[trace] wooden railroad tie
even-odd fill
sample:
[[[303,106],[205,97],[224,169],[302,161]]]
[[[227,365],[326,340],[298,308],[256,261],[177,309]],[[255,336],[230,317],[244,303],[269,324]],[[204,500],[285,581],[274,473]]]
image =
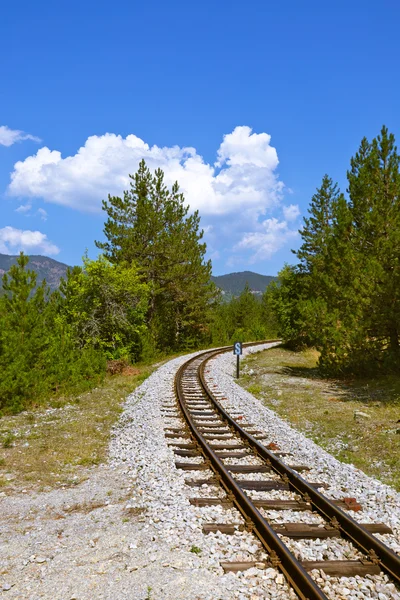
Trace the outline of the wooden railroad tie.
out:
[[[212,433],[222,434],[223,433],[232,433],[230,429],[225,426],[224,426],[219,423],[215,422],[216,423],[201,423],[203,424],[197,426],[197,429],[203,436]]]
[[[249,480],[236,480],[237,485],[239,485],[242,489],[249,490],[267,491],[274,490],[290,490],[290,484],[283,482],[279,480],[267,480],[263,481]],[[326,487],[326,484],[317,482],[315,483],[309,483],[307,484],[313,487],[316,488]],[[186,485],[197,485],[194,481],[192,484],[191,480],[185,480]],[[204,480],[203,483],[208,484],[207,480]],[[211,480],[215,481],[215,477]]]
[[[283,510],[306,511],[311,510],[311,504],[305,501],[299,500],[254,500],[252,502],[257,508],[261,508],[267,510]],[[200,507],[203,506],[224,505],[232,503],[227,498],[199,497],[189,498],[190,504]],[[362,510],[362,506],[357,502],[347,505],[343,499],[331,501],[340,508],[347,508],[347,510],[351,510],[358,511]],[[193,470],[204,470],[208,468],[204,463],[199,465],[193,464]]]
[[[215,454],[220,458],[242,458],[247,457],[249,456],[248,451],[242,452],[232,452],[216,451]]]
[[[203,436],[204,437],[208,440],[216,439],[217,440],[234,440],[235,438],[231,435],[228,436],[227,434],[221,435],[223,434],[216,434],[204,433]]]
[[[357,575],[361,576],[379,574],[381,570],[378,564],[365,560],[343,561],[332,561],[302,561],[301,564],[305,570],[310,571],[316,569],[324,571],[325,575],[336,576],[342,576],[353,577]],[[274,566],[268,562],[245,561],[247,562],[222,562],[220,563],[225,572],[234,572],[243,571],[252,568],[268,568]]]
[[[321,526],[316,524],[296,523],[291,523],[273,524],[269,524],[276,533],[290,538],[299,539],[321,539],[341,536],[340,530],[327,524]],[[219,532],[229,535],[231,535],[238,531],[245,530],[245,524],[229,524],[207,523],[203,525],[203,534]],[[389,533],[393,533],[391,529],[383,523],[373,524],[360,524],[370,533],[379,533],[384,534]]]
[[[210,448],[215,451],[220,450],[237,450],[247,448],[241,443],[237,444],[209,444]]]
[[[174,453],[179,456],[186,457],[197,457],[202,456],[200,452],[196,449],[188,449],[174,448]],[[241,458],[249,456],[247,451],[243,452],[231,452],[215,451],[216,455],[220,458]]]
[[[197,447],[195,443],[190,443],[174,442],[170,442],[169,441],[168,446],[174,449],[175,448],[185,449],[189,450],[192,449],[196,449]]]
[[[273,471],[272,467],[268,465],[227,465],[227,469],[233,473],[239,473],[243,474],[248,473],[268,473]],[[304,471],[309,471],[310,467],[303,465],[290,465],[290,468],[299,472]]]
[[[210,468],[206,463],[190,463],[176,462],[175,464],[176,468],[183,470],[206,470]]]

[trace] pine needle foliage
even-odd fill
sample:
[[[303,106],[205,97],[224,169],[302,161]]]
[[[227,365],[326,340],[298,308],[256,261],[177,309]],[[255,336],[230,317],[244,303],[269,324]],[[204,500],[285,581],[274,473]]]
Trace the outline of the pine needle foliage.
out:
[[[40,402],[52,394],[58,394],[75,388],[84,389],[99,380],[105,366],[103,357],[91,349],[82,352],[75,346],[73,333],[60,316],[59,309],[59,295],[55,292],[51,295],[45,281],[36,288],[36,272],[27,269],[29,258],[21,252],[16,265],[12,266],[7,274],[3,276],[3,285],[4,293],[0,298],[0,368],[2,375],[0,379],[0,414],[17,412]]]
[[[221,302],[213,311],[212,316],[211,337],[209,343],[215,346],[232,344],[236,341],[240,341],[244,342],[265,339],[269,337],[276,337],[277,328],[277,324],[271,292],[272,289],[271,284],[266,289],[261,298],[256,296],[251,290],[247,282],[240,296],[231,298],[229,302]]]
[[[400,159],[393,136],[386,127],[382,127],[381,133],[370,142],[366,138],[362,140],[358,151],[351,160],[347,175],[348,183],[347,198],[326,174],[312,199],[301,233],[303,243],[296,253],[299,263],[293,267],[287,267],[280,273],[280,283],[276,287],[274,301],[283,337],[294,346],[302,337],[306,344],[316,346],[321,352],[320,365],[330,374],[386,372],[400,367]]]
[[[103,201],[103,209],[108,216],[104,229],[106,241],[96,243],[97,247],[103,250],[105,256],[114,266],[123,263],[136,265],[141,282],[148,286],[149,300],[146,321],[149,333],[148,343],[156,349],[171,350],[195,346],[205,339],[208,332],[208,312],[217,295],[215,287],[211,281],[211,262],[205,260],[206,244],[202,242],[203,232],[200,228],[200,217],[196,210],[192,215],[176,182],[169,190],[165,183],[163,170],[157,169],[153,175],[142,159],[136,174],[130,176],[130,187],[121,197],[108,195],[108,201]]]

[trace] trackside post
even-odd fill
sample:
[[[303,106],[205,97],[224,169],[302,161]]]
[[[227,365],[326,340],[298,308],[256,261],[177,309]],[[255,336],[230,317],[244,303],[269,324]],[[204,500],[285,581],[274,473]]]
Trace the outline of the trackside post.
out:
[[[233,348],[233,352],[235,356],[236,354],[237,359],[236,370],[236,378],[239,378],[239,358],[242,353],[242,342],[235,342]]]

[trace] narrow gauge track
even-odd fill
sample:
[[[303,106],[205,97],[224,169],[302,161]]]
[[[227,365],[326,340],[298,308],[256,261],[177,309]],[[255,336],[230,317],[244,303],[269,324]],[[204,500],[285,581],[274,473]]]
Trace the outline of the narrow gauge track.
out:
[[[348,576],[378,574],[383,570],[398,584],[400,583],[400,557],[375,537],[372,533],[391,533],[391,529],[382,524],[360,524],[348,515],[341,507],[355,510],[362,508],[351,499],[331,501],[319,491],[323,484],[309,483],[298,473],[306,467],[288,466],[281,458],[276,448],[269,449],[258,440],[265,438],[261,432],[248,431],[225,411],[206,382],[205,369],[208,361],[219,353],[231,351],[231,347],[204,352],[189,360],[178,370],[175,380],[175,390],[180,409],[186,422],[184,430],[167,427],[166,436],[170,438],[184,437],[189,438],[189,443],[170,442],[177,455],[204,457],[203,463],[176,462],[176,467],[190,471],[211,469],[215,475],[211,479],[186,481],[188,485],[198,486],[203,484],[220,485],[226,493],[226,498],[195,498],[190,501],[196,505],[228,504],[235,507],[242,514],[246,528],[258,537],[269,556],[268,566],[278,568],[301,599],[310,600],[328,598],[307,572],[313,569],[321,569],[329,576]],[[342,537],[348,540],[366,557],[362,560],[330,561],[298,561],[279,535],[300,539]],[[277,510],[314,511],[325,520],[325,527],[309,525],[303,522],[271,525],[263,516],[259,508],[269,508]],[[253,500],[246,490],[287,490],[297,493],[301,500]],[[224,464],[224,459],[246,456],[261,459],[262,465],[240,465]],[[240,473],[272,473],[275,479],[259,481],[238,479],[233,476]],[[219,531],[232,534],[238,527],[234,525],[210,524],[203,527],[204,532]],[[223,563],[224,569],[237,571],[251,567],[256,563]],[[222,443],[229,438],[229,444]]]

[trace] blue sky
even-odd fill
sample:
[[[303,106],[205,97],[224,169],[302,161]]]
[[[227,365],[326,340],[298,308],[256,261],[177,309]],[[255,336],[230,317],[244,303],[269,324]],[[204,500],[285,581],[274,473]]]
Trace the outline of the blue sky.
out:
[[[142,156],[152,168],[163,167],[168,182],[178,179],[190,206],[199,209],[215,274],[248,269],[274,275],[286,261],[294,261],[290,249],[299,246],[298,231],[312,194],[326,172],[345,189],[346,169],[363,136],[375,137],[384,123],[399,138],[400,114],[399,37],[400,4],[394,1],[258,1],[182,2],[93,1],[60,3],[23,0],[17,3],[3,3],[0,27],[0,252],[14,254],[21,250],[48,255],[68,264],[80,264],[85,248],[95,258],[94,239],[101,239],[104,219],[100,201],[110,193],[120,193]]]

